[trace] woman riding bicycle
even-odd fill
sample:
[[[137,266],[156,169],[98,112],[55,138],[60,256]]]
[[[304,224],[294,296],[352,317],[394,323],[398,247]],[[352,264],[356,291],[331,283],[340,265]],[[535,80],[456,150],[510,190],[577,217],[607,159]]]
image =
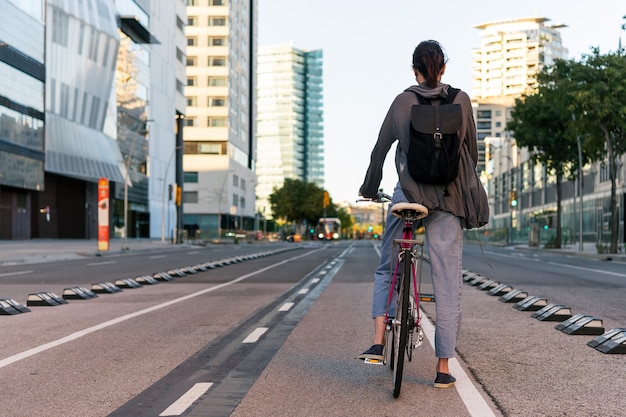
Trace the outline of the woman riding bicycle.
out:
[[[408,165],[412,106],[419,103],[416,94],[428,100],[439,100],[447,97],[450,86],[440,82],[446,67],[446,58],[439,43],[432,40],[420,42],[413,52],[413,70],[418,84],[410,87],[395,98],[383,122],[378,138],[371,155],[371,160],[359,194],[367,198],[377,199],[385,158],[393,143],[398,140],[395,160],[398,177],[391,204],[410,201],[422,204],[429,210],[429,215],[422,220],[426,233],[426,240],[430,259],[433,285],[436,303],[435,352],[437,358],[435,387],[446,388],[454,384],[455,379],[449,372],[448,359],[454,357],[461,319],[462,264],[463,228],[479,227],[487,223],[489,214],[486,194],[476,174],[476,165],[478,158],[476,130],[470,98],[465,92],[459,91],[452,102],[461,106],[462,122],[457,132],[460,142],[459,176],[447,185],[426,184],[415,181],[409,172]],[[358,357],[382,360],[385,329],[385,320],[391,275],[392,252],[393,240],[402,237],[403,221],[388,210],[385,230],[383,236],[380,262],[374,276],[374,285],[372,314],[375,328],[373,346]]]

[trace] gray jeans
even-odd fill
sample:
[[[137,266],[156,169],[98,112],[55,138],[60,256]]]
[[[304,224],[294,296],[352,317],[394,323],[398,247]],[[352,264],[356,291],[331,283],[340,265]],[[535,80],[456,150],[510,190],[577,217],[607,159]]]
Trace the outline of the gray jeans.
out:
[[[459,218],[447,212],[435,210],[429,212],[428,216],[422,220],[426,231],[426,245],[430,259],[433,285],[436,303],[435,351],[437,358],[449,358],[454,357],[456,342],[460,328],[461,316],[462,268],[462,253],[463,239],[461,223]],[[374,276],[374,289],[373,296],[372,317],[385,316],[389,294],[389,289],[392,278],[391,266],[395,266],[395,262],[392,258],[393,239],[402,238],[402,233],[404,226],[404,221],[392,215],[389,210],[387,214],[385,229],[382,242],[380,262]],[[390,206],[398,202],[407,202],[406,198],[400,187],[396,186]],[[391,303],[389,315],[395,317],[395,302]]]

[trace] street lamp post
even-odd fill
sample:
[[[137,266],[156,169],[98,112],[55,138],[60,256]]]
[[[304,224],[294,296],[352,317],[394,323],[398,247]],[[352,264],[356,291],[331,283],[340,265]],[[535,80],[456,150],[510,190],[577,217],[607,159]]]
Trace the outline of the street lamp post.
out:
[[[171,163],[176,153],[179,148],[175,147],[169,159],[165,172],[163,179],[162,203],[161,231],[161,241],[164,242],[165,240],[165,197],[167,181],[167,177]],[[167,216],[169,220],[169,203],[168,204],[168,210]],[[169,230],[169,225],[168,227]]]

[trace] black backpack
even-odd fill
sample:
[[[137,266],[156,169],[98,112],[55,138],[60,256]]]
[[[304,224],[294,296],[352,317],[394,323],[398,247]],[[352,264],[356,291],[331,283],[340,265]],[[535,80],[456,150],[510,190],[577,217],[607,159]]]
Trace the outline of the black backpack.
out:
[[[408,154],[408,166],[409,172],[414,180],[419,183],[445,185],[444,195],[448,196],[447,184],[455,180],[458,175],[459,163],[459,151],[460,141],[457,133],[462,124],[462,112],[460,104],[452,104],[456,94],[461,90],[449,87],[447,98],[438,98],[439,103],[435,104],[416,93],[419,104],[412,106],[411,113],[410,143]]]

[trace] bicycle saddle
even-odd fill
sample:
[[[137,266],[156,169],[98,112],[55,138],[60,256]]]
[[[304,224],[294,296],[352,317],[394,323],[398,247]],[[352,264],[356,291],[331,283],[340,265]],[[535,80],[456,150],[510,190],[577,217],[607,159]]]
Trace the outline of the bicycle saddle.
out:
[[[415,221],[423,218],[428,215],[428,209],[424,206],[418,203],[399,202],[395,204],[391,207],[391,211],[393,215],[400,218],[404,220],[408,220]]]

